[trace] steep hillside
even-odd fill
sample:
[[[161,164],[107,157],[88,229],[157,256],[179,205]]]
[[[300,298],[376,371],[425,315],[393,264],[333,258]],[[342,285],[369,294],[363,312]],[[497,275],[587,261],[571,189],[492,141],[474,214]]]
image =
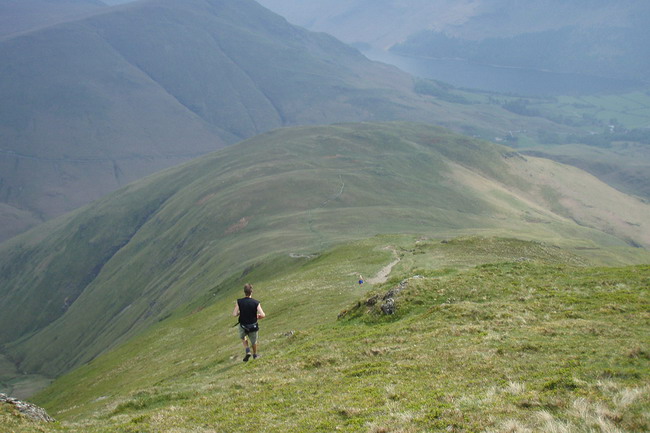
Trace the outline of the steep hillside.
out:
[[[0,241],[36,221],[42,221],[78,207],[143,176],[279,126],[366,120],[414,120],[454,126],[472,124],[490,131],[518,129],[517,119],[498,109],[449,103],[415,93],[411,77],[391,67],[369,61],[355,50],[326,35],[312,33],[292,25],[251,0],[147,0],[112,7],[90,17],[0,40],[0,173],[0,200],[8,209],[0,214]],[[21,215],[20,225],[12,216]],[[537,127],[551,124],[543,120]]]
[[[523,154],[541,156],[578,167],[596,176],[600,179],[620,190],[650,200],[650,112],[650,92],[642,90],[621,94],[604,94],[576,96],[564,96],[556,98],[508,98],[501,96],[491,100],[510,110],[528,115],[544,117],[583,128],[583,132],[577,135],[573,134],[564,135],[552,130],[539,131],[538,142],[534,145],[528,131],[515,132],[516,142],[520,143],[519,149]]]
[[[650,240],[650,206],[610,188],[584,172],[546,160],[522,156],[505,147],[457,135],[441,128],[409,123],[349,124],[326,127],[302,127],[271,132],[138,182],[65,217],[54,220],[0,247],[0,343],[22,371],[56,375],[82,364],[167,317],[179,307],[207,294],[221,297],[232,279],[254,271],[271,271],[257,266],[271,258],[310,257],[337,243],[369,237],[379,233],[411,233],[440,236],[474,233],[506,235],[545,241],[588,254],[594,259],[611,262],[643,263]],[[625,250],[627,256],[612,253],[613,249]]]
[[[643,71],[648,68],[647,45],[650,38],[650,33],[644,25],[650,15],[650,10],[638,11],[640,16],[623,28],[601,25],[586,29],[580,24],[568,27],[534,32],[524,32],[511,36],[499,36],[477,40],[451,36],[437,31],[422,32],[395,46],[390,50],[402,55],[426,58],[450,58],[461,59],[480,64],[497,65],[503,67],[581,74],[619,80],[629,80],[629,87],[641,87],[647,84],[647,77]]]
[[[404,0],[398,3],[387,0],[355,0],[351,1],[335,0],[325,3],[314,0],[307,0],[297,3],[291,0],[260,0],[259,3],[287,18],[291,22],[314,30],[327,32],[346,42],[371,44],[379,48],[387,48],[425,30],[441,31],[448,35],[475,40],[498,37],[507,37],[528,32],[536,32],[579,25],[585,28],[597,26],[622,27],[629,25],[636,11],[643,9],[643,5],[632,0],[621,1],[615,4],[602,0],[573,0],[569,1],[543,0],[528,5],[514,0],[498,0],[494,1],[478,0]]]
[[[636,195],[645,199],[650,200],[650,156],[650,148],[647,144],[627,143],[623,142],[615,144],[606,148],[581,145],[563,145],[542,147],[535,149],[526,149],[525,154],[534,155],[555,160],[562,163],[573,165],[582,169],[623,191]]]
[[[645,24],[650,13],[650,8],[643,2],[628,0],[618,2],[571,0],[542,0],[532,4],[515,0],[486,1],[410,0],[400,2],[363,0],[322,2],[310,0],[297,3],[285,0],[260,0],[262,4],[276,11],[293,22],[311,29],[328,32],[346,42],[382,49],[394,48],[395,52],[417,57],[460,58],[482,63],[597,75],[647,81],[648,57],[647,47],[650,35]]]
[[[548,244],[489,238],[434,239],[404,236],[381,236],[329,250],[317,257],[268,261],[266,272],[253,271],[227,287],[222,296],[203,298],[133,341],[66,376],[34,399],[60,422],[52,427],[9,418],[10,426],[18,433],[36,431],[76,432],[136,431],[251,432],[285,432],[289,431],[400,432],[449,431],[462,432],[599,431],[638,432],[650,429],[647,410],[650,399],[648,376],[650,359],[647,348],[650,267],[601,268],[588,266],[584,259]],[[244,281],[252,282],[268,316],[261,324],[261,358],[244,364],[230,311]],[[355,282],[358,272],[372,278],[397,257],[400,262],[392,268],[389,281],[362,288]],[[390,298],[396,311],[390,316],[381,313]]]
[[[9,35],[44,27],[95,13],[106,8],[106,4],[99,0],[0,0],[0,39]]]
[[[297,3],[291,0],[260,0],[259,3],[285,17],[291,22],[313,30],[327,32],[347,43],[372,46],[378,48],[387,48],[406,39],[414,33],[427,29],[458,25],[468,21],[476,12],[478,2],[466,0],[442,0],[428,1],[408,0],[397,3],[386,0],[356,0],[352,1],[336,0],[321,2],[314,0],[307,0]]]

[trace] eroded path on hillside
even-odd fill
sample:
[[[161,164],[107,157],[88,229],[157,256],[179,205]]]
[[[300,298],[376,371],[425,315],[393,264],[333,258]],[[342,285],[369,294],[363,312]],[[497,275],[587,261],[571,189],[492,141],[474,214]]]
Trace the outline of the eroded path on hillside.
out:
[[[383,249],[387,249],[392,251],[394,256],[394,260],[390,263],[382,268],[375,276],[367,280],[368,283],[373,284],[382,284],[386,282],[390,273],[395,265],[400,262],[400,258],[397,253],[396,249],[392,247],[386,247]]]

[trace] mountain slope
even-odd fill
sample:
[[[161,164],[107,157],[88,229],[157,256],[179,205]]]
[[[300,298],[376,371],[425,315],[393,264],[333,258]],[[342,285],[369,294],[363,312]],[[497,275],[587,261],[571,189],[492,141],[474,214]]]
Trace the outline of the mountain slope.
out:
[[[525,154],[539,156],[575,166],[589,172],[618,189],[641,197],[646,200],[650,199],[650,180],[647,175],[650,171],[650,146],[632,143],[621,143],[605,148],[582,145],[563,145],[526,149]]]
[[[193,0],[185,1],[149,0],[111,7],[89,17],[0,40],[0,134],[3,138],[0,150],[0,199],[9,209],[6,214],[26,214],[24,221],[42,221],[87,203],[140,177],[279,126],[363,120],[412,120],[445,123],[474,122],[476,110],[463,107],[454,108],[413,92],[413,79],[392,67],[371,62],[353,49],[324,34],[312,33],[294,26],[250,0]],[[1,226],[10,228],[0,240],[23,228],[7,218]],[[479,124],[492,128],[495,122],[479,120]],[[515,128],[504,116],[504,129]]]
[[[9,35],[41,28],[61,22],[77,19],[82,16],[98,12],[106,8],[106,4],[99,0],[22,0],[18,1],[10,0],[0,0],[0,39]]]
[[[318,31],[325,31],[348,43],[365,43],[380,48],[387,48],[406,39],[415,34],[428,30],[439,31],[449,35],[474,40],[498,37],[506,37],[529,32],[536,32],[579,25],[589,29],[596,26],[625,27],[644,6],[632,0],[621,1],[616,4],[601,0],[590,1],[576,0],[569,1],[545,0],[528,5],[512,0],[487,1],[483,0],[433,0],[429,1],[407,0],[398,3],[387,0],[357,0],[351,1],[335,0],[325,3],[314,0],[307,0],[297,4],[291,0],[259,0],[261,4],[283,16],[293,23]]]
[[[648,431],[647,405],[650,400],[647,375],[650,360],[644,345],[648,331],[647,316],[649,266],[606,268],[587,266],[584,260],[558,248],[535,242],[488,238],[434,239],[405,236],[380,236],[331,249],[317,257],[269,262],[267,273],[252,272],[229,286],[225,296],[207,297],[114,351],[60,379],[34,399],[60,421],[52,431],[229,431],[256,432],[262,424],[268,432],[305,431],[377,432],[382,431],[583,431],[587,427],[629,432]],[[261,324],[261,359],[241,363],[242,351],[230,313],[244,282],[252,282],[268,316]],[[358,272],[372,277],[396,257],[400,259],[386,284],[360,288],[355,281]],[[397,308],[393,315],[382,315],[380,307],[390,292]]]
[[[393,49],[398,53],[416,57],[459,58],[487,64],[597,75],[612,78],[646,81],[649,33],[645,24],[650,10],[646,3],[629,0],[618,2],[571,0],[573,1],[545,0],[529,4],[515,0],[479,1],[461,1],[439,0],[432,1],[408,0],[400,2],[363,0],[320,2],[313,0],[298,3],[286,0],[260,0],[262,4],[286,17],[292,22],[311,29],[330,33],[346,42],[377,49]]]
[[[476,12],[477,2],[446,0],[427,1],[411,0],[398,3],[385,0],[374,1],[368,0],[357,0],[353,1],[333,0],[326,3],[313,0],[303,1],[297,4],[291,0],[260,0],[259,3],[285,17],[291,22],[313,30],[327,32],[348,43],[371,46],[384,49],[406,39],[415,32],[434,27],[463,23]]]
[[[539,239],[580,250],[588,247],[591,255],[609,261],[607,249],[633,245],[647,248],[650,244],[650,205],[614,190],[581,171],[542,159],[524,158],[506,147],[470,139],[439,128],[415,124],[390,123],[386,124],[349,124],[327,127],[304,127],[274,131],[138,182],[87,207],[3,244],[0,250],[1,281],[0,314],[1,343],[23,371],[56,375],[86,362],[121,341],[125,341],[200,296],[211,293],[219,297],[228,280],[254,270],[257,264],[271,257],[308,256],[337,243],[385,233],[412,233],[445,236],[467,233],[505,234],[526,239]],[[631,261],[642,261],[644,249],[639,248],[629,256]]]

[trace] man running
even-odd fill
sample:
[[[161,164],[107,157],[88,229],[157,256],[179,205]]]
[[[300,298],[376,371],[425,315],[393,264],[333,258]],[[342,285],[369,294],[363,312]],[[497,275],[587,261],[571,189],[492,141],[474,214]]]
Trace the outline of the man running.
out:
[[[259,328],[257,323],[258,319],[263,319],[265,314],[261,306],[260,302],[252,298],[253,288],[251,284],[245,284],[244,289],[245,297],[237,300],[236,305],[233,312],[233,316],[239,316],[239,334],[245,349],[245,356],[243,360],[245,363],[251,358],[251,347],[252,349],[252,355],[254,359],[259,357],[257,352],[258,346],[257,341]]]

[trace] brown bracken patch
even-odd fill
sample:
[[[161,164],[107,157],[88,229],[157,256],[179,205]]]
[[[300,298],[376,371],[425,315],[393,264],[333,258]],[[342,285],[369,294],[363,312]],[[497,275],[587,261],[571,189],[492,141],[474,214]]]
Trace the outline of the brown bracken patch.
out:
[[[214,193],[210,193],[212,194],[209,194],[197,201],[195,205],[200,206],[204,204],[211,199],[217,194]]]
[[[248,224],[250,220],[250,217],[243,217],[236,223],[232,225],[225,230],[225,234],[231,234],[239,231],[245,228]]]

